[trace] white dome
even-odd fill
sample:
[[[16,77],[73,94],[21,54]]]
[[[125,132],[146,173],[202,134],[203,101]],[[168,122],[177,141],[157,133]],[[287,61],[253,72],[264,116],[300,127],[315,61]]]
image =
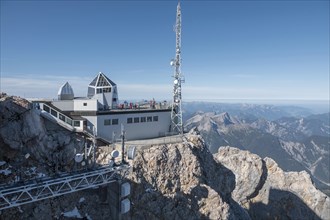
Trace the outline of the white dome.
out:
[[[66,83],[59,88],[58,95],[58,99],[61,100],[72,100],[74,98],[74,94],[73,90],[71,86],[67,81]]]

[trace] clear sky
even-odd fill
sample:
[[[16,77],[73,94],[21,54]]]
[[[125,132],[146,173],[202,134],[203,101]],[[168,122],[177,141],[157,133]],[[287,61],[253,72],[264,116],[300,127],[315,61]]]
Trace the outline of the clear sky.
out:
[[[175,37],[174,28],[177,1],[1,1],[1,91],[25,97],[40,97],[55,98],[59,87],[67,81],[72,85],[76,96],[86,96],[87,86],[101,70],[118,85],[119,99],[172,99],[173,68],[168,64],[175,54]],[[186,81],[183,85],[183,100],[242,99],[274,99],[329,100],[329,1],[269,1],[181,1],[182,11],[182,68]]]

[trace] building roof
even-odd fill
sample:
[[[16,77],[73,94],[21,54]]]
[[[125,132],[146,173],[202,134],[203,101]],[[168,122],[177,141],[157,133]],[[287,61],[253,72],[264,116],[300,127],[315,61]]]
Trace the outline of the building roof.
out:
[[[64,84],[59,88],[58,95],[70,95],[74,96],[74,94],[73,90],[71,86],[67,81],[65,84]]]
[[[112,81],[104,74],[101,72],[100,72],[89,85],[89,86],[96,87],[105,87],[116,86],[116,84]]]

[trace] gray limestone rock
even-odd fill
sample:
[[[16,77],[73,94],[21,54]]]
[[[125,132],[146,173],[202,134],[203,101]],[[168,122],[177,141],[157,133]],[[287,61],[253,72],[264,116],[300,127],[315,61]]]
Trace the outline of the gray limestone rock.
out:
[[[131,198],[133,204],[131,216],[134,219],[201,219],[205,218],[212,219],[250,219],[247,214],[230,196],[235,184],[234,174],[229,170],[215,161],[212,155],[204,144],[202,139],[197,135],[188,135],[186,140],[183,143],[159,146],[155,146],[140,152],[135,159],[133,165],[133,171],[128,178],[132,181],[133,190],[133,194]]]
[[[236,148],[228,147],[221,147],[215,157],[218,161],[232,171],[236,177],[236,186],[233,192],[233,198],[244,207],[248,210],[250,217],[256,219],[330,219],[330,200],[328,196],[315,188],[308,173],[304,171],[300,172],[285,172],[279,167],[275,161],[270,158],[266,158],[262,159],[258,156],[247,151],[243,151]]]
[[[2,95],[0,99],[0,139],[3,144],[2,149],[5,145],[14,150],[16,150],[16,154],[12,154],[11,156],[13,160],[20,160],[27,152],[36,160],[52,169],[67,166],[73,159],[76,151],[83,149],[83,143],[82,138],[63,129],[59,126],[43,119],[38,110],[31,108],[31,103],[24,99],[18,97]],[[7,156],[4,151],[0,159]]]

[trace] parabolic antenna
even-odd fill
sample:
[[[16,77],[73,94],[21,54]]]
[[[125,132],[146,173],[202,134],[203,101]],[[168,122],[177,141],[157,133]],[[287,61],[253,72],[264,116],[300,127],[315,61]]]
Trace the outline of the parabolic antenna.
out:
[[[178,84],[178,80],[176,78],[174,81],[174,84]]]
[[[74,159],[76,160],[74,161],[78,163],[82,162],[83,158],[84,158],[84,154],[78,154],[80,153],[76,154]]]
[[[136,151],[136,147],[134,146],[130,146],[127,151],[127,153],[128,159],[133,160],[135,156]]]
[[[111,152],[111,156],[114,158],[115,158],[119,157],[119,153],[120,154],[118,150],[114,150]]]

